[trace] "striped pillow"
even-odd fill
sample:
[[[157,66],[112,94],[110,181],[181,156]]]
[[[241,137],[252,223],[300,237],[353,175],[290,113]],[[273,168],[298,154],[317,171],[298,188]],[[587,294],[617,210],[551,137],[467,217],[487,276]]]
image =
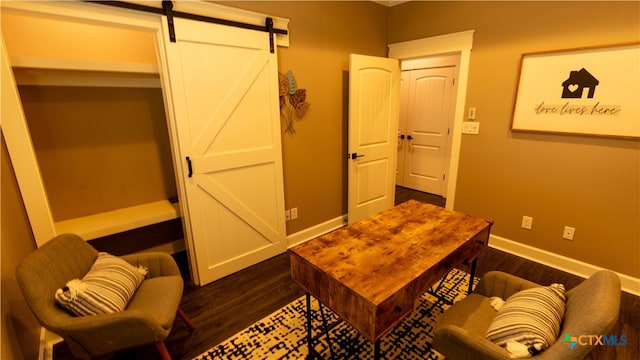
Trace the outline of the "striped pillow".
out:
[[[514,341],[524,345],[533,353],[546,349],[557,340],[565,309],[565,290],[563,284],[553,284],[549,286],[530,288],[516,293],[509,297],[497,313],[488,330],[486,337],[500,346],[506,346],[508,342]]]
[[[74,314],[81,316],[120,312],[124,310],[147,273],[147,269],[141,266],[135,267],[122,259],[101,251],[88,273],[81,279],[74,279],[68,282],[65,287],[57,290],[55,294],[55,299],[60,305]]]

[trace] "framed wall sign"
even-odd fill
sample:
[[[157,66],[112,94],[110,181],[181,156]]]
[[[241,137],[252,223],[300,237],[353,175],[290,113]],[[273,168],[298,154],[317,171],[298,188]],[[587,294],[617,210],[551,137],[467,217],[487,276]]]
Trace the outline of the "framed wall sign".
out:
[[[640,138],[640,43],[593,48],[524,54],[521,60],[520,74],[512,120],[512,130],[619,137]]]

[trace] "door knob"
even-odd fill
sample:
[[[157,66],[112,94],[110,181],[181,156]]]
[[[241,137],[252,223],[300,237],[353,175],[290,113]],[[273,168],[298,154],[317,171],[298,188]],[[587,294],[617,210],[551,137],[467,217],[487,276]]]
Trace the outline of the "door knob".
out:
[[[352,160],[356,160],[355,159],[360,157],[364,157],[364,155],[359,155],[356,153],[352,153],[350,156]]]
[[[412,135],[408,135],[407,138],[408,140],[412,140]]]
[[[400,134],[402,135],[399,135],[399,138],[403,140],[405,139],[405,135],[404,134]]]

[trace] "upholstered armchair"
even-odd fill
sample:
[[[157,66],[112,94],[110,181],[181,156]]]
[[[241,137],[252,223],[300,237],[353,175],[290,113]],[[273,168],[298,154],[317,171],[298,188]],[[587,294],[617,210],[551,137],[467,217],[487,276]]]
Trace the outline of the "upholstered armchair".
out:
[[[80,358],[87,358],[145,344],[155,343],[163,359],[171,359],[163,342],[170,333],[176,313],[182,317],[190,328],[194,326],[179,308],[183,290],[183,281],[176,263],[170,255],[163,253],[145,253],[129,255],[120,258],[136,267],[141,265],[149,271],[141,282],[124,310],[119,312],[84,316],[76,316],[60,306],[53,297],[57,290],[63,288],[71,279],[81,279],[88,273],[98,256],[98,251],[77,235],[66,234],[55,237],[25,258],[16,270],[17,280],[26,301],[37,319],[44,328],[62,337],[69,347],[73,355]]]
[[[438,322],[434,331],[433,347],[449,360],[464,359],[510,359],[510,352],[484,337],[497,312],[491,305],[491,297],[498,297],[505,299],[522,290],[542,286],[535,283],[501,272],[489,272],[480,281],[472,294],[446,310]],[[534,356],[533,359],[583,359],[596,344],[580,344],[572,347],[565,337],[567,333],[572,336],[589,335],[607,335],[617,322],[619,312],[621,291],[620,280],[614,272],[603,270],[595,273],[577,286],[567,291],[565,310],[557,340],[550,347]]]

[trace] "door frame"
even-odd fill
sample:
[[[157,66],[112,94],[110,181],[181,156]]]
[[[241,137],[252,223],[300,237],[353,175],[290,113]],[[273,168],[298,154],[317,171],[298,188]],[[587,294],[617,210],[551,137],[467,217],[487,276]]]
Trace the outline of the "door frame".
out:
[[[460,64],[458,80],[458,87],[455,102],[454,122],[452,128],[451,151],[449,166],[449,174],[446,186],[447,190],[446,205],[446,209],[453,209],[455,200],[461,142],[462,138],[462,124],[464,120],[464,109],[466,105],[466,96],[468,80],[470,58],[473,41],[473,36],[475,29],[461,32],[414,40],[392,44],[388,45],[389,49],[389,57],[396,58],[401,61],[406,60],[437,55],[442,55],[460,53]]]

